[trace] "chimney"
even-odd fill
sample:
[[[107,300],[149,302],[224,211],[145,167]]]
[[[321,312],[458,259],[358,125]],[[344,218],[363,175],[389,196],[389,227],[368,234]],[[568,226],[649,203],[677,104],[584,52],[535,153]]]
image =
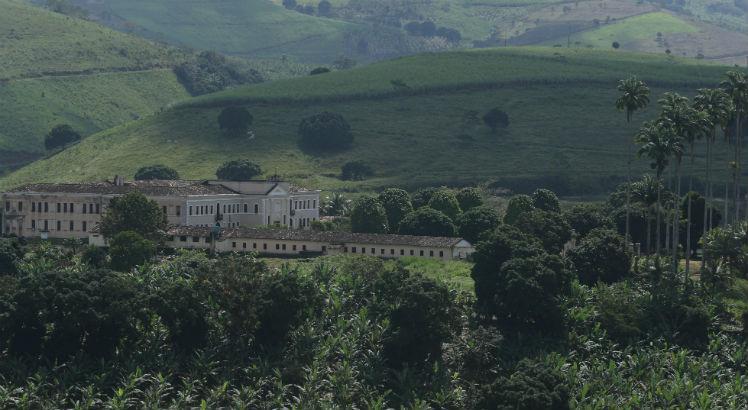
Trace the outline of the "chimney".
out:
[[[117,186],[123,186],[124,184],[124,177],[117,175],[115,175],[114,178],[114,185]]]

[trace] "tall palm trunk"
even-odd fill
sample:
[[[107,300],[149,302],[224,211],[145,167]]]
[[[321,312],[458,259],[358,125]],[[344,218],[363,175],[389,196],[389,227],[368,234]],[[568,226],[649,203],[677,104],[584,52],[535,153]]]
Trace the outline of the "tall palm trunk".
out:
[[[626,206],[625,229],[625,245],[627,251],[630,243],[630,213],[631,191],[631,165],[632,157],[631,148],[632,144],[629,142],[627,145],[627,177],[626,200]],[[627,110],[627,123],[630,124],[632,112]]]
[[[660,253],[661,237],[661,187],[662,183],[661,176],[658,172],[657,180],[658,180],[657,190],[656,217],[656,227],[655,250],[656,254],[658,257]]]
[[[651,206],[647,206],[646,210],[645,211],[645,218],[647,223],[646,230],[646,236],[647,234],[646,243],[646,253],[648,256],[651,252],[651,217]]]
[[[690,164],[689,181],[689,185],[687,193],[688,198],[687,207],[687,224],[685,254],[685,259],[686,263],[685,270],[686,277],[688,277],[690,272],[691,243],[691,225],[692,201],[691,194],[693,187],[694,156],[694,149],[692,143],[690,147],[691,160]]]
[[[681,165],[680,160],[677,160],[675,169],[676,179],[676,200],[673,206],[672,244],[673,269],[673,273],[678,273],[678,262],[679,226],[679,205],[681,194],[681,186],[680,169]]]
[[[705,238],[708,230],[707,228],[710,220],[712,187],[711,184],[711,141],[716,137],[716,126],[712,128],[711,136],[707,136],[706,147],[706,176],[705,197],[703,217],[702,235],[701,238]],[[703,272],[706,262],[706,256],[702,247],[702,253],[700,269]]]
[[[741,141],[740,134],[741,116],[739,110],[736,116],[735,137],[735,157],[734,161],[735,166],[733,175],[735,216],[734,221],[736,224],[740,219],[740,189],[739,185],[740,167]]]
[[[670,212],[672,208],[672,204],[670,200],[667,205],[665,223],[665,238],[664,247],[666,252],[670,252],[672,227],[671,224]],[[666,187],[667,191],[673,192],[673,189],[671,189],[671,185],[673,182],[673,173],[672,167],[668,169],[668,181]]]

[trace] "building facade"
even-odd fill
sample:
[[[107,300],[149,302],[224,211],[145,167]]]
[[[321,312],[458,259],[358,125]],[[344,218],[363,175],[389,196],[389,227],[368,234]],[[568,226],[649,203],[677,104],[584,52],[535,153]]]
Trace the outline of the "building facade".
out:
[[[132,192],[139,192],[158,203],[165,215],[169,225],[184,226],[211,227],[218,223],[221,227],[230,228],[268,226],[286,227],[292,229],[308,229],[314,221],[319,219],[319,192],[297,188],[284,181],[154,181],[126,181],[120,177],[116,177],[111,181],[95,183],[61,184],[31,184],[18,187],[2,194],[2,219],[0,226],[4,235],[14,234],[21,237],[87,238],[98,224],[113,198]]]

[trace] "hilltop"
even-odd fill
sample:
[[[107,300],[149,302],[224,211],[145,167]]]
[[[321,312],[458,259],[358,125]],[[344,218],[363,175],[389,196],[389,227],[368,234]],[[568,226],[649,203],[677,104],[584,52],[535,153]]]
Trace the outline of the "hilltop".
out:
[[[131,176],[139,166],[160,163],[176,168],[185,178],[209,178],[220,163],[229,159],[247,158],[257,162],[269,173],[276,172],[296,182],[325,189],[365,190],[391,185],[410,186],[491,182],[496,186],[549,185],[562,192],[576,193],[600,190],[625,176],[625,152],[636,125],[626,126],[623,114],[614,110],[617,80],[636,74],[651,85],[655,102],[663,92],[672,90],[688,94],[701,87],[714,86],[728,68],[678,58],[631,53],[545,48],[509,48],[419,55],[328,74],[260,84],[191,99],[157,115],[104,131],[53,157],[28,166],[1,180],[2,187],[33,181],[63,181],[96,180],[118,174]],[[317,157],[298,149],[297,125],[303,117],[326,110],[342,114],[352,126],[356,141],[349,151]],[[239,104],[247,106],[254,117],[254,139],[226,139],[219,131],[215,120],[222,107]],[[372,165],[377,176],[364,182],[343,182],[337,178],[342,164],[358,158]],[[484,112],[497,106],[509,114],[510,126],[493,135],[480,119]],[[634,118],[638,122],[654,115],[654,106]],[[637,173],[648,169],[647,161],[636,161]]]

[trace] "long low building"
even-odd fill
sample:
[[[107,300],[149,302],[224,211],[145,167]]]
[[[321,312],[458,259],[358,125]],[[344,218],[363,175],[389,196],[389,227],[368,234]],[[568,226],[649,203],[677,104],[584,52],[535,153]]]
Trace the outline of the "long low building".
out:
[[[254,228],[228,228],[217,231],[213,228],[192,226],[175,226],[167,232],[166,246],[179,249],[205,249],[221,253],[230,252],[255,252],[263,255],[286,256],[311,256],[345,254],[354,254],[375,256],[385,258],[396,258],[412,256],[444,260],[465,259],[474,252],[473,246],[462,238],[353,233],[305,230]],[[89,238],[90,243],[100,246],[105,246],[104,238],[99,233],[93,233]],[[217,240],[211,240],[215,235]]]

